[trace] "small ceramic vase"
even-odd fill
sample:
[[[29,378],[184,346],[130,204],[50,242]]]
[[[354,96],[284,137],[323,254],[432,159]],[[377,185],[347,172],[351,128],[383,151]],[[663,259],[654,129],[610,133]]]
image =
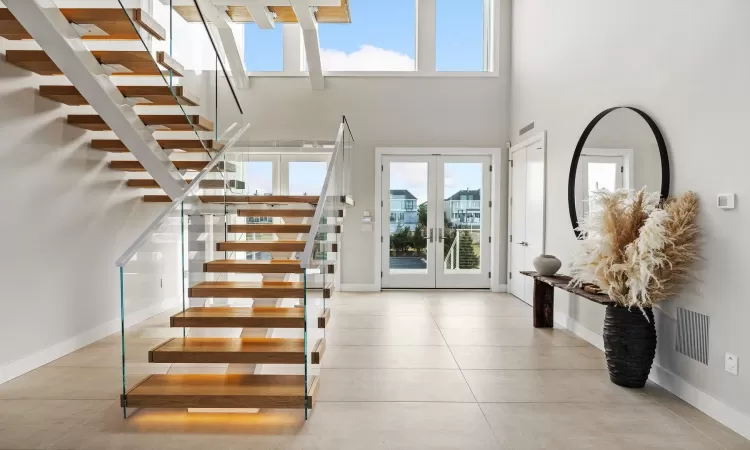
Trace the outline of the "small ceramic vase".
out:
[[[542,254],[533,260],[533,264],[535,268],[537,273],[542,276],[551,276],[557,273],[557,271],[561,268],[562,264],[559,259],[552,255],[546,255]]]

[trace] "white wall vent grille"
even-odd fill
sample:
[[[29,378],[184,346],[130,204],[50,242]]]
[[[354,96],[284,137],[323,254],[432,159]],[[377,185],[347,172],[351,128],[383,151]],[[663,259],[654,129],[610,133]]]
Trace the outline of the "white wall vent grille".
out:
[[[681,308],[677,308],[677,328],[676,351],[683,354],[704,364],[708,365],[709,339],[709,316]]]

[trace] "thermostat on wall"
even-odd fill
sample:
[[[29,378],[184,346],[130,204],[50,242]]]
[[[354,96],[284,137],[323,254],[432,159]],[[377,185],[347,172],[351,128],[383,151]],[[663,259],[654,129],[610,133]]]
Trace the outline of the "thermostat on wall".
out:
[[[719,209],[734,209],[735,205],[735,194],[731,193],[726,194],[719,194],[717,200],[717,205]]]

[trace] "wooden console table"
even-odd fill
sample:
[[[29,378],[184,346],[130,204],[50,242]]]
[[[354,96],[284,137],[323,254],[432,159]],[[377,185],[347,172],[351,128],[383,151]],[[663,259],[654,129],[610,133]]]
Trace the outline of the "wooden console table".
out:
[[[554,323],[553,317],[554,311],[554,289],[558,288],[585,298],[600,304],[606,305],[614,302],[606,294],[593,294],[581,288],[570,286],[571,277],[565,275],[541,276],[533,271],[522,271],[519,273],[534,278],[533,305],[533,323],[535,328],[552,328]]]

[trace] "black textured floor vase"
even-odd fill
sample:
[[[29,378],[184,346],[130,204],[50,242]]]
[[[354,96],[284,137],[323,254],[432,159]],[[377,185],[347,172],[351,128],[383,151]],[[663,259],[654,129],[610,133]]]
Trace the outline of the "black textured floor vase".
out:
[[[611,381],[620,386],[631,388],[640,388],[644,387],[649,375],[655,356],[657,339],[652,308],[640,309],[636,307],[630,308],[613,305],[608,305],[606,309],[603,334],[605,352]]]

